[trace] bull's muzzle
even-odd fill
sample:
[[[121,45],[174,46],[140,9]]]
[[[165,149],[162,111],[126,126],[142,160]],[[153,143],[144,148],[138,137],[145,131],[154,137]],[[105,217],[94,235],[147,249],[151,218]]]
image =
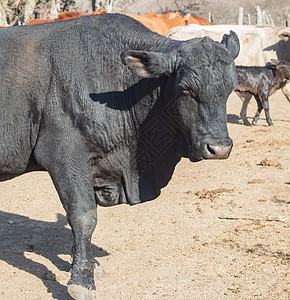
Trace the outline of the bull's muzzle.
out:
[[[212,145],[208,144],[204,147],[206,147],[206,158],[209,159],[227,159],[229,156],[233,145],[231,142],[231,144],[227,146],[223,145]]]

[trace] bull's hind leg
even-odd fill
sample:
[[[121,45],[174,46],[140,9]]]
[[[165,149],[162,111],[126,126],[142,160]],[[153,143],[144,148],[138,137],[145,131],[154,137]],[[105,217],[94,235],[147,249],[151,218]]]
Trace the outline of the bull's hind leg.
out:
[[[87,156],[85,152],[85,147],[82,147],[81,139],[76,135],[69,136],[66,131],[65,136],[55,137],[48,139],[46,134],[45,142],[40,135],[35,151],[35,156],[38,162],[49,172],[67,214],[68,221],[72,229],[74,241],[73,261],[71,271],[71,278],[68,283],[68,292],[74,299],[81,300],[96,300],[94,277],[94,269],[95,263],[91,249],[91,241],[92,235],[97,223],[97,210],[92,183],[90,168]],[[64,141],[69,141],[69,144],[65,144]]]
[[[240,114],[240,116],[242,120],[244,125],[249,126],[251,126],[251,124],[248,120],[246,114],[247,116],[247,108],[249,103],[252,96],[250,93],[246,92],[236,92],[241,99],[242,99],[243,103],[242,108]]]

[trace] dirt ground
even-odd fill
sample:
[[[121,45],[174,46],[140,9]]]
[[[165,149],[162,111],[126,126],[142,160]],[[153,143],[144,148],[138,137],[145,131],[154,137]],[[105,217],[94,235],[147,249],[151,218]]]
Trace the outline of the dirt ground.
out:
[[[270,111],[275,127],[268,127],[263,114],[256,127],[244,127],[238,117],[242,101],[235,95],[231,95],[228,104],[229,132],[234,141],[234,147],[229,160],[192,163],[185,159],[178,164],[172,180],[157,200],[131,207],[125,205],[99,209],[99,223],[92,239],[95,256],[107,273],[107,277],[99,279],[97,288],[99,300],[141,300],[238,299],[290,299],[290,248],[289,244],[290,230],[290,106],[282,93],[279,91],[270,98]],[[47,173],[34,172],[0,184],[0,300],[71,299],[66,290],[70,267],[71,233],[66,221],[64,211]],[[248,116],[253,117],[257,105],[251,101]]]

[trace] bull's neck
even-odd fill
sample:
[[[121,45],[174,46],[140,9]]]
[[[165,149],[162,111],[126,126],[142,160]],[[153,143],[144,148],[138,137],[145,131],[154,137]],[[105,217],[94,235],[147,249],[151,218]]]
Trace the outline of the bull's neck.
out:
[[[130,105],[129,112],[130,110],[132,120],[137,130],[148,118],[153,119],[159,116],[161,112],[165,102],[164,95],[164,89],[168,78],[165,76],[162,77],[157,79],[143,79],[138,82],[134,85],[129,88],[128,93],[128,98]]]

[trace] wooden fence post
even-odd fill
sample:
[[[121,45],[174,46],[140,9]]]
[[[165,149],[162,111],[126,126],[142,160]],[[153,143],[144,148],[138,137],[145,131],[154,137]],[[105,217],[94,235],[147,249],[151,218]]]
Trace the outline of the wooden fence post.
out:
[[[255,6],[256,13],[257,17],[257,22],[255,23],[259,26],[262,26],[263,25],[262,16],[261,8],[259,6]]]
[[[275,26],[275,24],[271,15],[270,14],[268,15],[269,19],[269,23],[271,26]]]
[[[208,15],[208,21],[212,23],[212,19],[211,12],[209,12]]]
[[[239,10],[238,25],[243,25],[243,7],[240,7]]]
[[[286,25],[285,23],[286,27],[289,27],[290,25],[290,14],[288,14],[286,20]]]

